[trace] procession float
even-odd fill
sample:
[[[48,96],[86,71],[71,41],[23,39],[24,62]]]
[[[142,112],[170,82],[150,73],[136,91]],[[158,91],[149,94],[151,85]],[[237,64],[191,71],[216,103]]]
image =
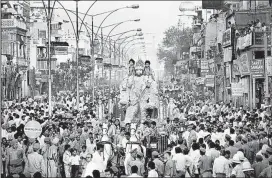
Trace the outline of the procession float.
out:
[[[120,101],[119,103],[125,111],[125,118],[124,123],[138,122],[144,120],[148,117],[155,119],[158,117],[159,100],[158,89],[157,83],[156,83],[153,70],[150,67],[150,62],[145,60],[145,64],[140,58],[136,63],[131,59],[129,63],[129,71],[127,76],[123,80],[120,86]]]

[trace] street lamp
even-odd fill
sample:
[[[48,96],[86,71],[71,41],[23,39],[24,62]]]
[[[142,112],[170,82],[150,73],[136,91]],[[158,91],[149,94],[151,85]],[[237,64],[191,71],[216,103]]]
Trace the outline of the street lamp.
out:
[[[139,5],[138,4],[134,4],[134,5],[122,7],[114,10],[103,12],[98,14],[90,15],[86,13],[83,15],[85,15],[84,18],[87,16],[91,16],[92,18],[92,25],[91,23],[92,32],[91,49],[92,60],[93,58],[94,60],[94,44],[95,40],[97,42],[98,41],[97,36],[98,36],[98,32],[104,22],[110,15],[119,10],[127,8],[138,9],[139,7]],[[97,31],[94,35],[94,20],[93,20],[95,16],[104,15],[102,14],[106,14],[109,13],[103,20],[98,27]],[[93,86],[93,103],[94,101],[94,84]],[[69,11],[73,13],[75,12],[72,10],[66,9],[66,11]],[[79,12],[77,10],[76,13],[77,18],[78,20],[78,16]],[[103,41],[101,38],[101,42],[103,46]],[[94,76],[94,69],[93,71],[93,78]],[[82,21],[83,23],[85,22],[83,21]],[[100,36],[103,37],[103,35]],[[80,14],[82,14],[81,12]],[[95,39],[94,38],[95,35]],[[77,93],[78,95],[78,92]]]
[[[136,34],[128,36],[126,36],[123,38],[117,39],[116,41],[122,40],[122,42],[120,42],[120,45],[124,43],[127,39],[138,36],[140,37],[143,36],[143,33],[136,33]]]
[[[97,35],[100,28],[106,19],[112,14],[117,11],[121,9],[127,8],[138,9],[139,7],[139,5],[137,4],[133,4],[135,5],[125,7],[123,8],[119,8],[115,10],[114,10],[107,15],[100,24],[97,30],[97,34],[96,32],[95,36],[97,39]],[[92,60],[94,57],[94,47],[93,34],[94,36],[93,29],[93,17],[95,16],[92,16]],[[93,86],[93,104],[94,102],[94,84]],[[101,32],[101,37],[103,37],[102,30]],[[93,77],[94,75],[94,69],[93,71]],[[100,43],[103,45],[103,42]],[[101,40],[102,42],[102,39]]]
[[[144,38],[145,37],[141,37],[139,38],[135,38],[130,40],[123,43],[125,45],[133,41],[139,40],[143,40]]]
[[[99,26],[95,35],[96,36],[97,35],[99,30],[104,22],[110,15],[119,10],[127,8],[138,9],[139,7],[139,5],[138,4],[134,4],[134,5],[123,7],[113,10],[103,19]],[[100,13],[99,15],[101,15]],[[95,16],[97,16],[96,14]]]
[[[125,55],[126,55],[129,49],[133,46],[140,44],[144,44],[146,43],[142,41],[140,42],[134,43],[132,44],[127,48],[125,54],[124,51],[126,47],[129,43],[126,44],[123,48],[121,53],[122,57],[122,62]]]
[[[106,42],[107,40],[110,36],[110,35],[114,29],[118,27],[120,25],[126,22],[139,22],[140,20],[141,19],[136,19],[134,20],[128,20],[121,22],[119,22],[116,26],[111,29],[111,30],[108,34],[105,40]]]

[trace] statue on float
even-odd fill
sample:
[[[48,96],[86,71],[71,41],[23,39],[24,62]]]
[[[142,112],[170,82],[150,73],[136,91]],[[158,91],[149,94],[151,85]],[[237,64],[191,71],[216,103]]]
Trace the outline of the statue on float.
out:
[[[154,111],[159,108],[159,100],[158,89],[153,70],[150,67],[150,61],[145,61],[145,64],[140,58],[136,63],[132,58],[129,62],[129,69],[128,76],[124,78],[124,79],[120,86],[120,105],[126,108],[125,111],[125,123],[131,123],[132,121],[146,119],[147,111]]]

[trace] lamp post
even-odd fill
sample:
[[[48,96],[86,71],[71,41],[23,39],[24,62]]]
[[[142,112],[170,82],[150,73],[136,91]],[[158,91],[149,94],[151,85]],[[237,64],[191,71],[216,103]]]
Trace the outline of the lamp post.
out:
[[[144,34],[140,33],[139,34],[137,33],[134,35],[128,36],[122,39],[124,40],[120,43],[119,44],[118,50],[119,52],[119,67],[121,67],[121,46],[124,42],[125,40],[130,38],[133,37],[137,36],[141,36]],[[120,40],[122,40],[118,38],[116,41]]]
[[[127,53],[131,47],[132,47],[139,44],[146,44],[143,42],[136,42],[138,43],[134,43],[129,46],[126,50],[124,54],[125,47],[123,48],[122,53],[123,55],[127,54]]]
[[[82,21],[83,24],[86,16],[91,16],[92,20],[91,25],[92,32],[91,49],[91,55],[93,60],[94,58],[94,42],[98,40],[97,38],[99,30],[99,29],[103,28],[102,25],[107,18],[115,12],[120,10],[123,9],[127,8],[138,9],[139,7],[139,5],[135,4],[136,5],[127,6],[115,9],[115,10],[108,11],[92,15],[90,15],[86,13],[84,13],[84,17]],[[94,18],[95,16],[99,16],[107,13],[109,14],[102,20],[102,21],[98,27],[97,31],[94,35]],[[94,81],[93,83],[93,104],[94,102]],[[69,11],[73,13],[75,12],[72,10],[66,9],[66,11]],[[78,15],[79,13],[77,9],[76,14],[78,20]],[[94,70],[93,68],[93,81],[94,79]],[[103,38],[101,41],[102,45],[103,43]],[[81,30],[82,25],[82,23],[80,28]],[[90,8],[89,8],[87,12],[88,12]],[[94,4],[90,5],[93,6],[93,5]],[[104,34],[100,35],[103,36],[103,35]],[[82,14],[81,12],[80,14]],[[95,36],[95,40],[94,38]],[[102,51],[103,53],[103,50]]]
[[[77,76],[76,74],[77,79],[76,83],[77,97],[77,110],[79,110],[79,101],[80,103],[79,98],[79,73],[78,69],[79,65],[79,61],[78,57],[79,59],[78,49],[79,51],[78,47],[79,43],[78,45],[79,41],[79,35],[78,20],[78,1],[80,0],[75,0],[76,2],[76,70]]]
[[[95,32],[95,37],[97,40],[97,37],[99,30],[106,19],[115,12],[119,10],[127,8],[138,9],[139,7],[139,5],[131,5],[133,6],[128,6],[120,8],[110,11],[104,13],[100,13],[98,14],[92,15],[92,38],[93,40],[93,34],[94,36],[93,29],[94,29],[93,22],[94,21],[93,17],[96,16],[101,15],[107,13],[109,13],[102,21],[99,26],[96,33]],[[93,43],[94,41],[92,40],[92,59],[94,59],[94,43]],[[93,86],[93,104],[94,102],[94,84]],[[94,68],[93,71],[93,77],[95,73],[94,72]],[[101,39],[101,44],[103,44],[103,42]],[[102,32],[101,31],[101,36],[103,36]],[[102,55],[103,57],[103,52]]]
[[[105,40],[107,41],[107,40],[110,36],[110,35],[115,28],[116,28],[120,25],[127,22],[139,22],[140,20],[141,19],[136,19],[134,20],[128,20],[121,22],[120,22],[115,26],[114,26],[108,34]]]
[[[47,18],[47,26],[48,34],[47,32],[48,38],[48,47],[47,51],[48,59],[48,71],[49,69],[48,74],[49,76],[48,81],[49,89],[48,93],[49,111],[49,116],[53,115],[52,114],[52,89],[51,72],[51,14],[49,13],[53,13],[49,10],[51,10],[50,5],[50,0],[48,0],[48,6],[47,13],[48,11]]]

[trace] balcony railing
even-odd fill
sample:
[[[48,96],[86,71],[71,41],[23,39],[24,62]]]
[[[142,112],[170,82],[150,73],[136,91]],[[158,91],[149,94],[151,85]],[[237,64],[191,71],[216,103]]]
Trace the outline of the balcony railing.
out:
[[[256,47],[264,47],[264,32],[253,32],[251,33],[246,35],[238,38],[237,41],[236,45],[236,49],[242,50],[246,48],[251,46]],[[271,32],[267,32],[267,40],[268,46],[271,45]]]
[[[19,19],[2,19],[2,28],[20,28],[24,30],[26,30],[26,23],[18,20]]]

